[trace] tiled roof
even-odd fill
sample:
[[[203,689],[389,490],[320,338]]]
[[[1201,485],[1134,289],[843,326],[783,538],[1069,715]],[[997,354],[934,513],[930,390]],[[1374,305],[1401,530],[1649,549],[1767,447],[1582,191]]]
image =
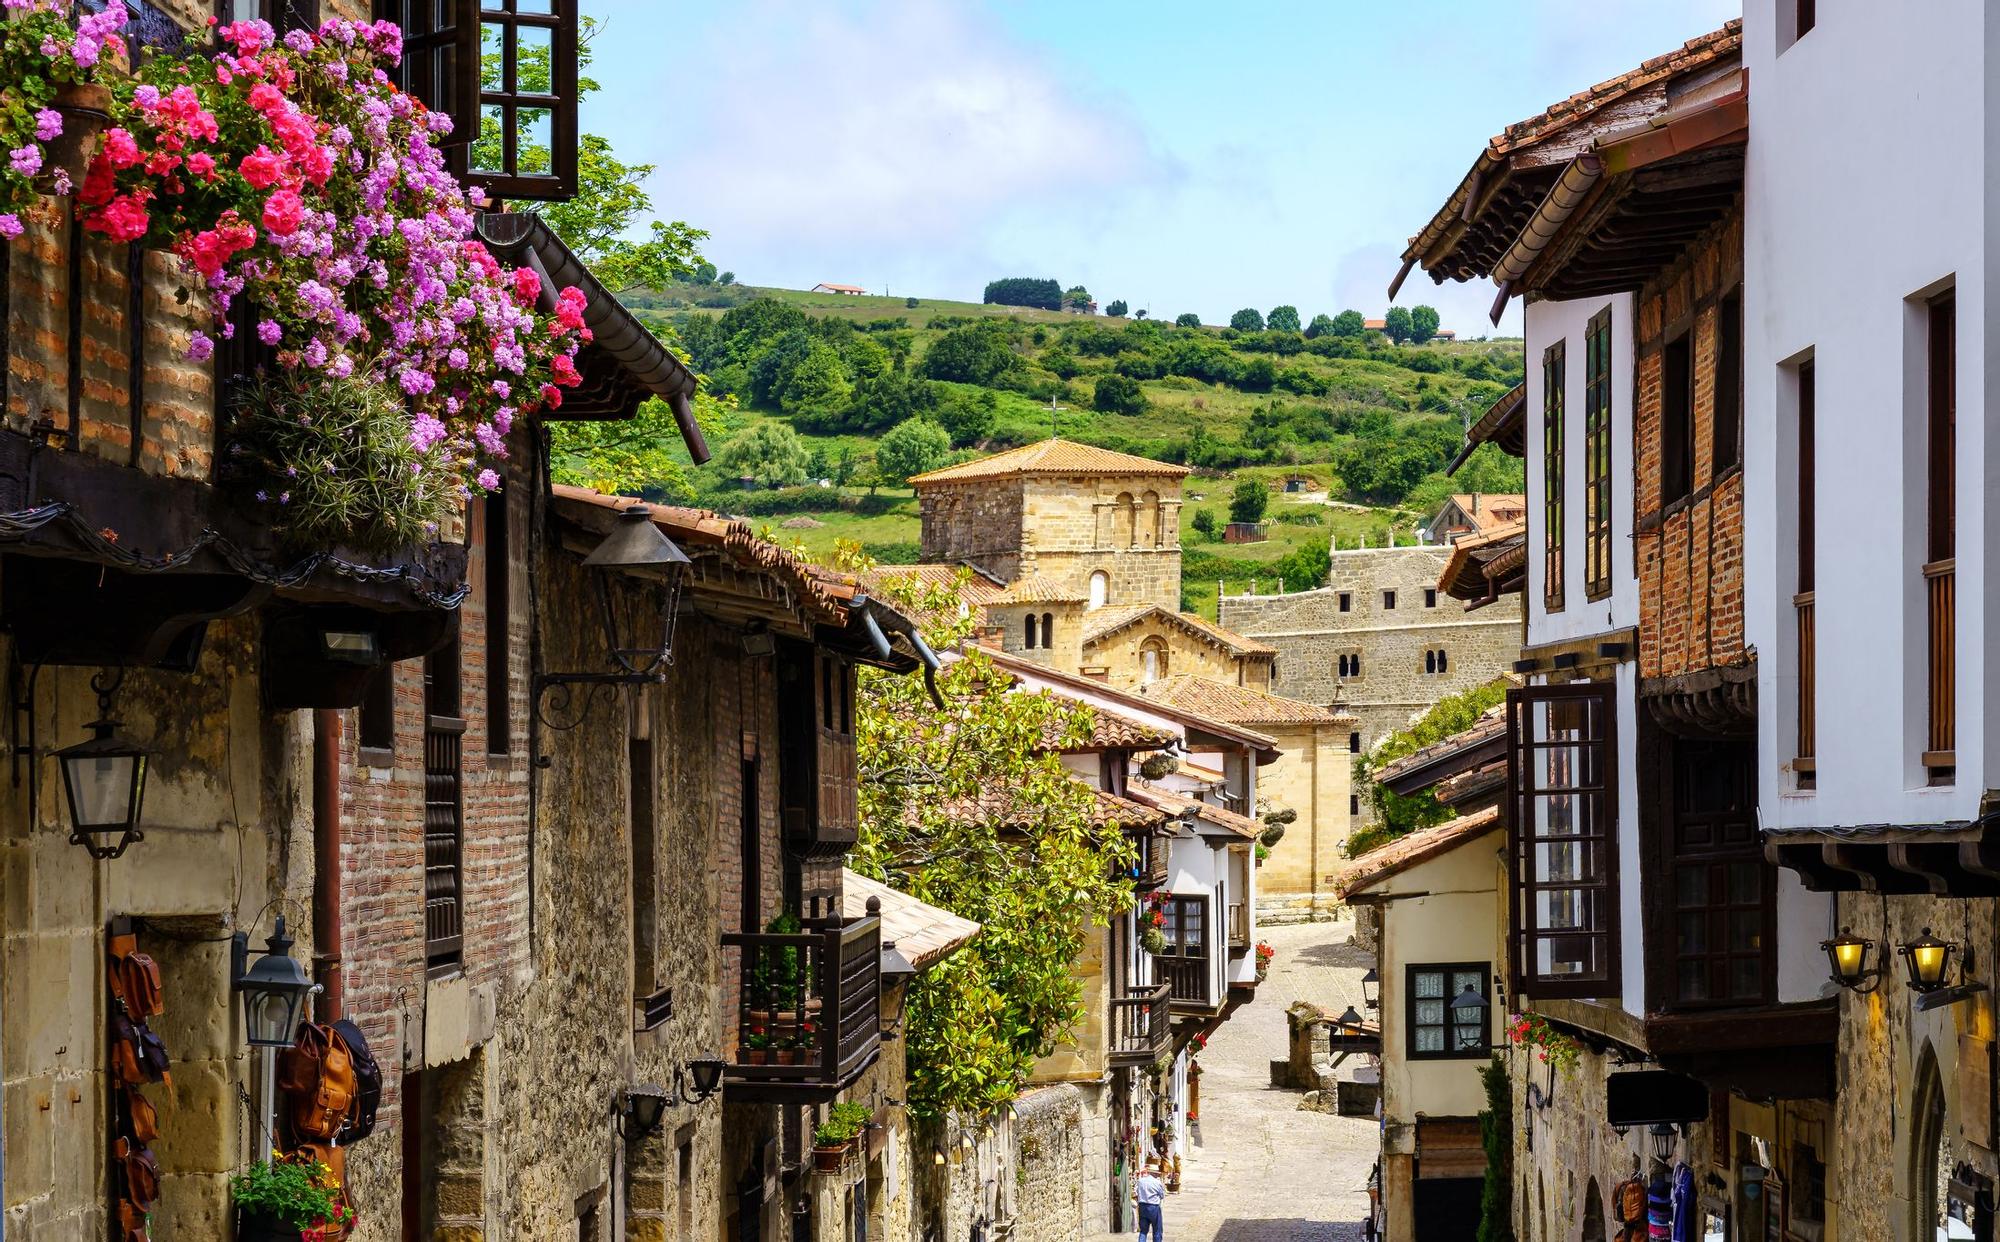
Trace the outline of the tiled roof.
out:
[[[885,948],[892,944],[914,967],[926,968],[981,933],[981,925],[852,871],[842,870],[842,917],[851,921],[866,917],[868,899],[872,897],[880,902],[881,940]]]
[[[1018,655],[983,646],[978,649],[997,667],[1026,678],[1063,687],[1077,696],[1095,701],[1106,700],[1156,712],[1180,722],[1191,728],[1249,746],[1261,753],[1258,763],[1268,763],[1278,755],[1277,742],[1268,735],[1243,725],[1192,708],[1151,700],[1142,695],[1122,690],[1103,682],[1057,670]]]
[[[1470,602],[1481,601],[1519,589],[1518,581],[1511,588],[1506,585],[1526,563],[1526,524],[1524,518],[1482,534],[1466,537],[1453,546],[1439,577],[1439,589],[1449,596]]]
[[[1005,586],[977,569],[960,563],[918,563],[907,565],[882,565],[866,571],[859,575],[862,582],[877,590],[884,580],[898,579],[912,580],[928,590],[951,586],[962,573],[968,577],[961,597],[969,606],[979,606],[998,598]]]
[[[989,603],[1081,603],[1087,598],[1083,592],[1052,577],[1032,574],[1012,582]]]
[[[1177,741],[1177,736],[1170,731],[1128,717],[1103,706],[1089,705],[1094,715],[1093,734],[1087,741],[1079,744],[1065,744],[1046,731],[1041,748],[1066,753],[1082,753],[1112,749],[1147,750],[1167,749]],[[1059,698],[1050,691],[1039,691],[1052,698]],[[1062,698],[1064,703],[1074,705],[1076,700]]]
[[[1496,442],[1504,453],[1517,457],[1525,456],[1525,378],[1496,400],[1468,431],[1462,448],[1447,467],[1446,474],[1454,474],[1481,444]]]
[[[1165,790],[1149,783],[1133,781],[1128,783],[1127,792],[1130,799],[1154,808],[1176,818],[1191,814],[1246,839],[1255,840],[1264,829],[1258,821],[1233,811]]]
[[[973,796],[951,800],[942,806],[943,813],[956,822],[993,824],[1001,828],[1023,828],[1032,824],[1036,808],[1022,804],[1014,792],[996,786]],[[1156,808],[1091,787],[1079,779],[1075,783],[1091,792],[1095,799],[1091,823],[1098,828],[1118,827],[1129,831],[1159,827],[1169,817]]]
[[[1392,876],[1450,851],[1502,826],[1498,808],[1488,808],[1400,837],[1362,855],[1335,877],[1335,892],[1346,900]]]
[[[1403,756],[1373,772],[1372,777],[1378,783],[1389,783],[1414,770],[1456,753],[1470,750],[1486,743],[1505,733],[1506,727],[1504,705],[1496,705],[1482,713],[1478,721],[1464,730]]]
[[[1465,493],[1452,495],[1450,499],[1483,535],[1506,525],[1525,521],[1526,499],[1522,493]]]
[[[1229,722],[1260,725],[1333,723],[1353,719],[1314,704],[1271,694],[1251,688],[1192,675],[1177,675],[1158,680],[1140,688],[1139,693],[1147,700],[1195,711]]]
[[[1050,439],[1008,450],[994,455],[912,476],[909,483],[920,488],[928,485],[1028,475],[1141,475],[1183,477],[1189,473],[1188,468],[1059,438]]]
[[[1238,656],[1276,656],[1275,648],[1205,620],[1194,614],[1170,611],[1154,604],[1102,607],[1086,615],[1082,644],[1087,648],[1155,614],[1171,624],[1194,634],[1197,638],[1221,646]]]

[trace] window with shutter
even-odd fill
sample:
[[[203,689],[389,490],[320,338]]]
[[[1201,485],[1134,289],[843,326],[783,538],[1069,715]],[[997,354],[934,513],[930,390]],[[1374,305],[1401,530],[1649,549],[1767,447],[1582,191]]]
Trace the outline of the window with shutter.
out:
[[[462,883],[463,826],[462,745],[465,726],[460,707],[460,646],[455,642],[426,658],[425,670],[424,799],[424,883],[426,956],[429,973],[434,977],[457,973],[461,969],[463,938]]]
[[[855,665],[849,660],[803,643],[786,643],[781,650],[780,780],[783,822],[791,849],[805,854],[824,855],[841,853],[853,844],[858,827],[858,770],[854,736]]]
[[[1596,998],[1618,994],[1615,864],[1614,702],[1610,685],[1582,684],[1516,689],[1508,693],[1509,788],[1514,814],[1510,853],[1517,992],[1540,997]]]
[[[264,20],[280,35],[295,29],[317,31],[321,20],[320,0],[216,0],[214,11],[218,21],[226,23],[244,20]]]

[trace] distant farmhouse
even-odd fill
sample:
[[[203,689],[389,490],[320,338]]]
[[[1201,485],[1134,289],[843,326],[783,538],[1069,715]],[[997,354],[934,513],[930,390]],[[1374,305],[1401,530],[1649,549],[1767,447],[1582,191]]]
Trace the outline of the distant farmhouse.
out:
[[[1421,527],[1426,541],[1435,544],[1457,544],[1463,537],[1491,535],[1502,528],[1524,521],[1526,516],[1525,495],[1518,493],[1452,494],[1438,512]]]
[[[819,292],[832,293],[851,296],[860,296],[867,293],[866,287],[845,284],[819,283],[812,287],[811,292]]]

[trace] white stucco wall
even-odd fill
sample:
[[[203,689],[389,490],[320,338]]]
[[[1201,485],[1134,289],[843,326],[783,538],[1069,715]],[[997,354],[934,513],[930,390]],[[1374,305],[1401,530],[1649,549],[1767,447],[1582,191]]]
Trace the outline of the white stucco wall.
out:
[[[1772,3],[1746,5],[1743,55],[1751,84],[1745,234],[1746,627],[1759,655],[1760,803],[1766,827],[1933,823],[1974,817],[1992,765],[1982,600],[1991,574],[1985,499],[1999,447],[1986,433],[1986,356],[1995,348],[1984,317],[1984,277],[1991,247],[1994,162],[1986,159],[1996,107],[1988,50],[2000,24],[1978,0],[1944,0],[1898,8],[1892,22],[1860,2],[1822,4],[1815,29],[1782,51]],[[1927,788],[1919,761],[1924,725],[1922,298],[1955,281],[1957,304],[1957,772],[1952,787]],[[1791,771],[1796,705],[1795,384],[1789,367],[1808,353],[1814,360],[1817,398],[1817,790],[1798,794]]]
[[[1525,406],[1527,498],[1532,545],[1528,550],[1527,625],[1529,646],[1605,633],[1639,623],[1638,592],[1631,535],[1633,507],[1632,424],[1634,336],[1632,296],[1623,293],[1605,297],[1530,303],[1525,310],[1526,391]],[[1589,321],[1607,306],[1611,309],[1612,592],[1597,602],[1586,600],[1585,335]],[[1565,342],[1564,397],[1565,420],[1563,481],[1565,606],[1559,613],[1547,612],[1544,590],[1543,516],[1545,495],[1543,354],[1557,339]]]
[[[1169,853],[1169,882],[1164,891],[1179,896],[1207,896],[1210,905],[1209,994],[1218,1004],[1226,994],[1229,963],[1227,947],[1226,901],[1238,899],[1227,884],[1228,870],[1225,840],[1203,836],[1183,827],[1172,840]]]

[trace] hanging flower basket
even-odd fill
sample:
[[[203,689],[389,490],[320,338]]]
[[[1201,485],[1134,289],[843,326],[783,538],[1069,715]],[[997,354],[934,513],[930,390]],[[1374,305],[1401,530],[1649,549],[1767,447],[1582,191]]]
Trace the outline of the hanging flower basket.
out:
[[[80,183],[97,151],[104,132],[110,123],[114,99],[109,87],[93,82],[71,82],[63,85],[52,100],[52,108],[61,118],[61,132],[44,144],[42,166],[35,185],[44,192],[63,192],[63,187]]]
[[[1165,954],[1168,946],[1163,932],[1158,927],[1148,926],[1141,931],[1140,938],[1140,946],[1147,952],[1156,956]]]
[[[838,1145],[824,1146],[817,1146],[813,1148],[815,1170],[822,1173],[837,1173],[842,1167],[851,1144],[843,1143]]]

